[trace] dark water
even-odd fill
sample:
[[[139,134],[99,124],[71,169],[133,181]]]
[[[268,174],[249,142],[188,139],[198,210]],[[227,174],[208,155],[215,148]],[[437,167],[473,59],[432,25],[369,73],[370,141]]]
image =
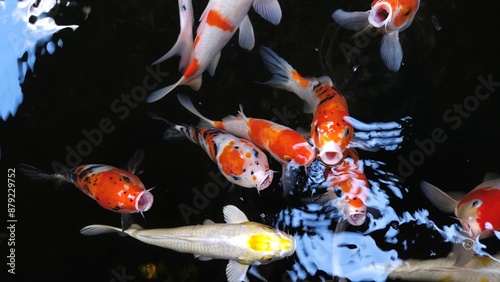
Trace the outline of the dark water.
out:
[[[146,118],[145,111],[152,111],[175,123],[195,124],[197,119],[180,107],[174,94],[152,104],[143,103],[143,78],[153,70],[159,70],[161,87],[178,80],[177,59],[169,59],[157,68],[148,66],[170,48],[177,38],[179,29],[177,1],[78,1],[76,7],[62,8],[53,16],[58,24],[78,24],[76,31],[64,30],[54,35],[55,39],[63,38],[64,46],[51,55],[39,56],[33,72],[29,72],[23,85],[24,101],[16,115],[1,123],[2,175],[19,163],[27,163],[50,172],[55,164],[103,163],[120,167],[141,147],[146,152],[141,180],[149,187],[156,186],[154,207],[145,214],[146,222],[139,216],[135,217],[136,222],[148,228],[172,227],[201,223],[206,217],[222,223],[222,206],[233,203],[245,212],[251,221],[263,222],[262,213],[268,219],[286,207],[277,179],[259,197],[255,191],[226,185],[215,166],[200,148],[186,140],[166,141],[162,139],[164,125]],[[452,224],[453,220],[430,205],[419,192],[418,182],[426,180],[446,190],[467,191],[481,182],[487,172],[500,172],[499,158],[500,124],[498,85],[490,86],[490,96],[481,100],[473,98],[482,79],[500,81],[497,9],[487,2],[459,1],[423,1],[412,26],[400,35],[404,54],[404,64],[398,74],[387,71],[379,56],[380,36],[369,38],[367,44],[352,40],[353,32],[340,28],[331,18],[331,13],[340,7],[346,10],[368,10],[368,1],[289,1],[280,1],[283,13],[281,25],[273,26],[251,11],[250,15],[256,36],[256,44],[270,47],[306,76],[329,75],[346,97],[353,117],[366,122],[396,121],[405,116],[413,117],[404,132],[406,137],[400,149],[373,153],[360,151],[361,158],[386,161],[388,170],[402,177],[408,190],[402,199],[392,196],[391,203],[398,212],[426,208],[437,225]],[[181,254],[117,236],[84,237],[78,232],[84,226],[97,223],[119,226],[119,216],[104,209],[70,185],[55,189],[53,183],[31,182],[18,173],[16,177],[16,225],[15,234],[16,276],[9,275],[7,281],[131,281],[146,281],[139,270],[148,264],[156,264],[160,277],[156,281],[225,281],[225,261],[200,262],[188,254]],[[174,93],[185,93],[204,106],[200,109],[207,117],[220,118],[237,112],[239,103],[243,105],[247,115],[281,122],[292,128],[309,126],[311,116],[301,113],[302,103],[296,96],[254,83],[271,77],[261,62],[257,47],[250,52],[239,48],[236,37],[224,48],[215,76],[204,75],[202,88],[197,93],[186,87],[179,87]],[[428,258],[431,250],[444,257],[451,247],[438,236],[432,237],[416,226],[402,227],[400,236],[420,237],[408,250],[399,252],[400,258]],[[270,265],[272,281],[281,281],[282,273],[293,265],[293,258]],[[440,130],[443,142],[433,142],[424,150],[418,145],[430,138],[435,130]],[[360,50],[348,59],[339,47],[343,42]],[[207,1],[194,1],[195,18],[199,17]],[[499,248],[497,239],[484,240],[492,253]],[[224,183],[207,195],[206,184],[214,182]],[[87,20],[83,19],[81,8],[88,4],[92,10]],[[196,205],[198,213],[185,215],[183,207]],[[195,202],[198,191],[206,194],[208,201]],[[111,124],[109,130],[99,129],[103,120]],[[2,248],[7,251],[6,238],[2,237]],[[273,169],[280,170],[278,163],[272,162]],[[135,100],[126,101],[133,94],[138,95]],[[280,115],[285,109],[289,114],[284,118]],[[406,159],[410,164],[401,168]]]

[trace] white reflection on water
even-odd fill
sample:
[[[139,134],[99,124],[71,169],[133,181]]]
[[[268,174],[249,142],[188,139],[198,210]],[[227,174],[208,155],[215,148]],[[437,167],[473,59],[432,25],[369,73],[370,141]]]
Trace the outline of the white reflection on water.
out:
[[[45,45],[45,50],[51,54],[55,51],[55,45],[51,40],[53,34],[58,31],[64,28],[70,28],[75,29],[79,26],[74,25],[66,26],[58,26],[53,19],[46,14],[59,2],[55,0],[27,1],[6,0],[0,2],[0,102],[0,116],[4,121],[11,115],[15,115],[18,107],[23,102],[23,95],[20,84],[23,84],[28,67],[33,71],[36,58],[35,52],[37,46],[41,46]],[[20,60],[27,52],[27,60],[23,62]],[[60,40],[56,43],[61,47],[63,42]]]

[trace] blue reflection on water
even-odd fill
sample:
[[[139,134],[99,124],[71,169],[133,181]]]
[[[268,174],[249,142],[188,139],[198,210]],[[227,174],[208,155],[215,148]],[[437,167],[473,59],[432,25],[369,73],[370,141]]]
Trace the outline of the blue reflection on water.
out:
[[[24,82],[25,76],[28,69],[34,70],[34,66],[36,59],[36,47],[45,45],[45,51],[51,54],[55,51],[55,44],[50,41],[54,33],[64,28],[70,28],[75,29],[79,26],[74,25],[66,26],[58,26],[53,19],[46,14],[56,5],[57,1],[53,0],[43,0],[38,2],[34,0],[28,1],[5,0],[0,2],[0,54],[0,94],[0,116],[4,121],[11,115],[15,116],[18,106],[23,102],[23,95],[20,84]],[[20,61],[26,52],[27,56],[26,61]],[[61,47],[63,42],[60,40],[56,43]]]

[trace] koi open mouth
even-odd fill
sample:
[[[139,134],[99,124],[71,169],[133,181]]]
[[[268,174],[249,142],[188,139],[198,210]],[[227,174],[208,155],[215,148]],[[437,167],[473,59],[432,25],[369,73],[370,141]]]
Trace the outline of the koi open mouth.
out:
[[[372,9],[368,19],[371,25],[377,28],[378,28],[387,24],[390,20],[392,13],[392,8],[390,4],[383,2],[382,3],[378,3],[372,7]]]
[[[358,226],[362,225],[365,222],[366,218],[366,214],[363,212],[355,212],[355,213],[348,215],[347,220],[351,225]]]
[[[140,212],[144,212],[149,210],[152,206],[154,199],[153,195],[148,191],[142,191],[138,196],[137,205],[136,209]]]

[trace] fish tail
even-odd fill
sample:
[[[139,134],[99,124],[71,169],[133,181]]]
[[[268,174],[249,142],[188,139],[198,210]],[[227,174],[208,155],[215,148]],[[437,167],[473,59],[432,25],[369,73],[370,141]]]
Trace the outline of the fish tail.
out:
[[[370,24],[368,20],[369,15],[369,11],[361,12],[347,12],[340,9],[335,11],[332,15],[333,20],[343,27],[350,30],[359,31],[364,30]]]
[[[178,140],[183,139],[190,136],[191,135],[186,132],[188,131],[187,127],[175,124],[167,120],[160,116],[150,112],[146,112],[147,116],[152,119],[159,120],[167,124],[168,126],[164,133],[163,134],[163,138],[166,140]]]
[[[292,71],[294,71],[293,67],[269,48],[262,46],[260,48],[260,53],[262,57],[263,62],[268,69],[273,75],[271,79],[263,83],[270,86],[281,89],[289,90],[290,86],[290,82],[292,78]]]
[[[55,181],[60,182],[67,181],[65,175],[65,174],[69,172],[69,168],[68,171],[62,170],[60,172],[53,174],[48,174],[43,172],[35,167],[25,164],[20,164],[19,163],[18,168],[21,173],[27,177],[32,180],[45,182],[50,181]]]
[[[153,65],[162,62],[171,57],[176,55],[180,55],[181,57],[179,64],[179,69],[182,73],[189,62],[193,44],[193,25],[194,19],[192,6],[190,1],[186,1],[186,3],[182,3],[185,1],[179,1],[179,9],[180,25],[180,33],[174,46],[164,55],[153,63]]]
[[[119,228],[105,225],[90,225],[81,229],[80,232],[83,235],[90,236],[108,233],[117,233],[123,231]]]
[[[159,100],[168,94],[175,88],[180,85],[183,85],[184,80],[185,82],[184,76],[183,76],[175,83],[171,85],[164,87],[153,92],[146,98],[146,102],[150,103],[155,102]]]
[[[192,102],[188,96],[182,94],[178,94],[177,97],[181,105],[185,108],[190,112],[200,118],[200,123],[198,126],[202,127],[203,126],[217,127],[214,121],[207,118],[202,115],[194,106]]]

